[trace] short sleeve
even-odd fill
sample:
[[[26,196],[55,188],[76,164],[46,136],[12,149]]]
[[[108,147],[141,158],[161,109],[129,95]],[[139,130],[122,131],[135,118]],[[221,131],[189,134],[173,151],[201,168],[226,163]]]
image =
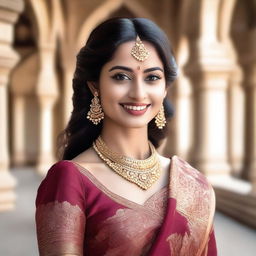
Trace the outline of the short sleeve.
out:
[[[38,245],[40,255],[53,255],[68,254],[83,255],[83,246],[85,226],[85,190],[81,174],[74,164],[68,161],[61,161],[51,167],[38,189],[36,201],[36,222]]]

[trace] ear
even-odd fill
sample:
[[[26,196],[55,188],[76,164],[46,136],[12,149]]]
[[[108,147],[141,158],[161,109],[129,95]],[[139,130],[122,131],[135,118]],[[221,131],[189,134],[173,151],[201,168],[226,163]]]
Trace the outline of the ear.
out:
[[[165,89],[164,98],[167,96],[167,89]]]
[[[87,84],[90,90],[93,95],[96,93],[94,92],[99,92],[99,89],[98,91],[96,83],[91,81],[87,81]]]

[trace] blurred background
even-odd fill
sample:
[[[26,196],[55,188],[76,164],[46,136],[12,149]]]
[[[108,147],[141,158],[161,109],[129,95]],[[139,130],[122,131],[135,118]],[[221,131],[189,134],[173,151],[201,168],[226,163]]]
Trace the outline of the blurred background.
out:
[[[0,165],[0,256],[38,255],[37,250],[34,220],[34,203],[37,187],[51,165],[57,160],[56,151],[56,136],[64,129],[72,110],[72,80],[77,52],[85,43],[92,29],[107,18],[114,17],[144,17],[153,20],[165,31],[171,42],[179,68],[179,76],[169,92],[169,97],[175,107],[175,117],[172,119],[168,138],[159,150],[167,156],[176,154],[188,161],[206,175],[215,188],[217,203],[217,211],[215,221],[216,235],[220,256],[255,255],[256,247],[256,0],[77,0],[0,0]]]

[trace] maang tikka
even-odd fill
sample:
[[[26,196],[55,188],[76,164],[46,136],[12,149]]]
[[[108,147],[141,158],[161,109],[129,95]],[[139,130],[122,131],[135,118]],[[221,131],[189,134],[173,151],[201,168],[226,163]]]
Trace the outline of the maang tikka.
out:
[[[158,113],[155,118],[155,123],[158,128],[159,129],[163,129],[164,126],[165,128],[166,120],[164,112],[164,108],[163,103]]]
[[[102,109],[98,95],[98,94],[96,91],[94,94],[94,98],[92,100],[90,105],[90,109],[87,114],[87,119],[88,119],[93,122],[92,123],[96,125],[99,124],[102,119],[104,119],[104,113]]]
[[[133,47],[131,51],[131,55],[137,60],[141,62],[142,62],[147,59],[149,55],[149,51],[147,50],[139,37],[138,35],[136,38],[135,45]]]

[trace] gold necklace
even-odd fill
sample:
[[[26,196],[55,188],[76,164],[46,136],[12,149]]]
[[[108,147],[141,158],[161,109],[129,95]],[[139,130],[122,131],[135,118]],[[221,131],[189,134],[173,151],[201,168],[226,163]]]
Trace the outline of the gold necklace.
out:
[[[144,160],[139,160],[124,156],[110,150],[100,136],[93,143],[93,148],[101,159],[114,171],[119,175],[124,178],[140,187],[145,190],[151,187],[153,183],[157,181],[160,176],[161,169],[160,164],[159,157],[158,159],[157,153],[154,146],[149,142],[149,145],[151,153],[150,157]]]

